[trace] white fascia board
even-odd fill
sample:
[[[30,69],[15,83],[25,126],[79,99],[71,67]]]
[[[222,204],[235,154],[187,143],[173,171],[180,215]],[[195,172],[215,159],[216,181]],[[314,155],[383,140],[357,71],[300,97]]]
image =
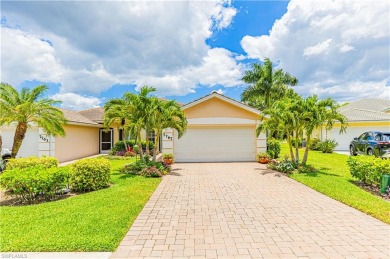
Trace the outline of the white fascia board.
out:
[[[254,113],[258,115],[260,112],[259,110],[250,107],[237,101],[224,96],[217,93],[213,93],[197,100],[186,105],[182,106],[182,110],[184,110],[191,107],[215,97],[222,100],[227,102],[231,104],[239,107],[250,112]]]
[[[256,125],[257,121],[255,120],[239,118],[219,117],[215,117],[217,118],[197,118],[187,119],[188,123],[188,125]]]

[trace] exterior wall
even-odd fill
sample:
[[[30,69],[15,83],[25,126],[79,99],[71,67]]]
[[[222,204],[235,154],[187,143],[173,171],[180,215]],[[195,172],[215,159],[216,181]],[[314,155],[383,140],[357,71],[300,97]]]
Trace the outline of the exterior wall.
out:
[[[39,134],[38,127],[34,126],[30,126],[27,130],[25,137],[23,141],[20,149],[17,155],[17,158],[24,157],[35,156],[39,156],[38,148],[39,144]],[[8,127],[3,127],[1,128],[1,132],[3,143],[3,148],[12,149],[16,127],[12,126]]]
[[[55,150],[56,157],[58,158],[59,162],[63,162],[81,158],[89,156],[99,154],[99,128],[95,127],[91,127],[71,125],[66,125],[65,127],[66,137],[56,137]]]
[[[39,142],[38,149],[39,157],[46,156],[55,157],[55,137],[51,136],[48,135],[43,128],[39,128]]]
[[[218,98],[212,98],[203,102],[188,108],[184,110],[185,116],[186,114],[187,119],[196,118],[204,118],[221,117],[240,118],[256,120],[259,118],[259,115],[252,113]]]
[[[368,121],[364,122],[349,122],[349,126],[347,128],[345,133],[341,134],[339,133],[340,129],[340,123],[335,123],[334,127],[330,130],[326,130],[324,126],[322,129],[318,129],[312,136],[319,138],[322,142],[326,139],[334,139],[338,142],[338,146],[334,150],[341,151],[345,151],[349,150],[349,145],[353,138],[357,137],[361,134],[368,131],[385,131],[390,132],[390,122],[380,121]]]
[[[171,154],[173,154],[174,150],[173,149],[174,131],[173,129],[169,128],[165,129],[164,128],[162,135],[162,153]]]

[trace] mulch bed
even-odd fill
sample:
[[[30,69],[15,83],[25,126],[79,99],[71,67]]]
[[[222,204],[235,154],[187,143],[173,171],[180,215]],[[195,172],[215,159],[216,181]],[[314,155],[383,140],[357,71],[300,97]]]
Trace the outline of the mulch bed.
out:
[[[390,202],[390,195],[388,194],[382,194],[380,191],[380,187],[376,186],[368,185],[361,182],[354,182],[354,184],[363,189],[389,202]]]

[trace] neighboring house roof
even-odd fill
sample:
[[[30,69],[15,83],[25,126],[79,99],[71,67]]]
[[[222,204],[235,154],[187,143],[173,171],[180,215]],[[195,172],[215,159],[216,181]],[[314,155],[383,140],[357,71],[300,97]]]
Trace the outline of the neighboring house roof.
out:
[[[64,109],[60,109],[63,113],[68,122],[68,124],[84,125],[93,126],[99,126],[99,124],[89,119],[75,111],[68,110]]]
[[[352,102],[344,106],[339,108],[339,112],[348,118],[348,120],[352,122],[355,121],[390,121],[390,114],[385,112],[390,109],[390,100],[381,99],[373,98],[366,98],[368,99],[363,99]]]
[[[374,98],[366,98],[368,99],[363,99],[355,101],[352,102],[340,108],[340,111],[348,109],[358,109],[367,110],[371,111],[384,112],[389,109],[390,109],[390,100]]]
[[[260,113],[260,111],[247,105],[247,104],[237,101],[231,98],[220,94],[214,91],[212,93],[200,98],[193,101],[182,106],[182,109],[186,109],[196,105],[200,103],[215,97],[222,100],[234,105],[251,112],[258,114]]]
[[[97,123],[103,123],[104,109],[103,107],[98,107],[96,108],[89,109],[87,110],[79,111],[78,113],[92,121],[96,122]]]
[[[390,123],[390,114],[382,112],[370,111],[371,110],[353,109],[349,109],[341,111],[340,111],[343,115],[347,117],[349,121],[389,121]]]

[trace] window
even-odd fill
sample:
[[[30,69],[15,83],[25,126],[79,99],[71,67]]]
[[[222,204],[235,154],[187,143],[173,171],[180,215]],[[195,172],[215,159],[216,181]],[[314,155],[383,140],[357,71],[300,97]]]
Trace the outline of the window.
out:
[[[365,138],[367,134],[368,133],[362,133],[364,134],[360,135],[358,139],[361,140],[365,139]]]
[[[149,141],[154,143],[155,141],[155,132],[153,131],[149,131],[147,136]]]

